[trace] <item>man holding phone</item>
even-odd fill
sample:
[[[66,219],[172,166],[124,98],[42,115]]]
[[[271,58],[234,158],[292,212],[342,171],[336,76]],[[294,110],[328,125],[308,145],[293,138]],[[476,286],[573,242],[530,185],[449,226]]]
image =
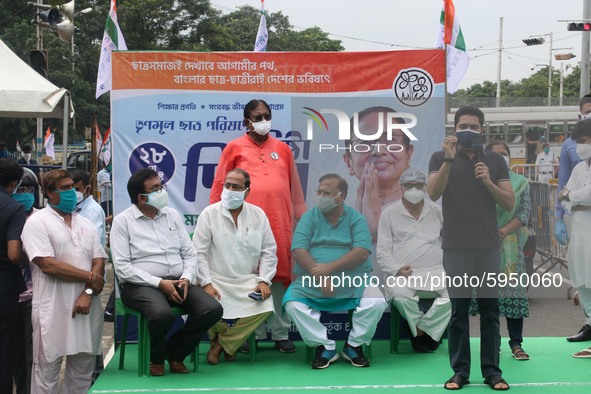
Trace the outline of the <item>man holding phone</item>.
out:
[[[150,375],[161,377],[164,373],[164,360],[168,359],[171,373],[189,373],[183,361],[195,348],[206,331],[222,317],[222,306],[214,299],[210,297],[198,286],[190,286],[196,277],[197,254],[185,229],[180,214],[174,209],[167,207],[168,199],[166,188],[154,170],[145,168],[137,171],[130,177],[127,187],[132,206],[115,217],[110,234],[110,242],[115,271],[121,283],[121,297],[124,304],[136,309],[147,317],[151,348],[150,361]],[[166,335],[174,323],[175,317],[171,311],[171,306],[179,306],[187,312],[188,316],[185,325],[166,341]]]
[[[201,213],[194,232],[193,242],[197,250],[198,260],[198,275],[201,286],[206,293],[219,300],[224,309],[223,318],[210,329],[211,347],[207,354],[207,361],[213,365],[218,364],[222,353],[227,361],[235,361],[235,354],[242,344],[273,311],[273,301],[270,288],[271,282],[277,271],[277,246],[267,216],[261,208],[244,201],[250,191],[250,176],[246,171],[238,168],[229,171],[226,176],[220,201],[205,208]]]

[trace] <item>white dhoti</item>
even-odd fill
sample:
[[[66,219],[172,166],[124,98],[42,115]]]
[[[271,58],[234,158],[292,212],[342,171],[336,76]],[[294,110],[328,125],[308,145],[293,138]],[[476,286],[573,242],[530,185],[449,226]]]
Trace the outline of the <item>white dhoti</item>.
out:
[[[451,305],[447,289],[444,289],[431,292],[427,292],[406,287],[394,287],[391,292],[393,296],[392,301],[402,317],[408,321],[411,332],[413,336],[417,337],[417,328],[423,331],[436,341],[439,341],[448,326],[451,314]],[[426,313],[419,309],[419,302],[420,298],[432,298],[431,295],[436,297],[432,305]]]

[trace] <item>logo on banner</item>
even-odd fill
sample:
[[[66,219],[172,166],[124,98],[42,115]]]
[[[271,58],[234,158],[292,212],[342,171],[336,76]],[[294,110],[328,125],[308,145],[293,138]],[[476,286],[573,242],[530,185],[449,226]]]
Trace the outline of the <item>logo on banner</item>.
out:
[[[403,133],[412,141],[418,141],[416,137],[409,129],[417,125],[417,119],[415,115],[409,113],[389,112],[376,112],[378,115],[378,125],[376,130],[369,133],[367,131],[361,132],[359,126],[359,112],[355,112],[352,117],[343,111],[335,109],[324,109],[316,110],[309,107],[302,107],[310,112],[302,112],[310,117],[307,121],[307,139],[312,141],[314,133],[314,124],[326,132],[330,132],[328,124],[323,114],[332,114],[336,116],[338,124],[338,139],[344,141],[346,145],[342,146],[331,144],[319,144],[319,151],[328,150],[345,151],[363,153],[371,151],[375,149],[383,150],[393,153],[404,151],[404,146],[394,142],[395,139],[393,133],[394,130],[399,130]],[[352,140],[357,141],[357,144],[350,144]],[[402,123],[400,119],[409,119]]]
[[[170,180],[174,174],[175,170],[175,161],[172,153],[166,146],[156,143],[145,143],[135,148],[131,154],[129,161],[129,169],[132,174],[141,169],[146,168],[151,168],[157,173],[163,184],[164,184]]]
[[[429,73],[422,69],[416,68],[407,69],[401,70],[394,80],[393,89],[394,94],[403,105],[415,107],[425,104],[433,94],[434,83],[433,79]]]

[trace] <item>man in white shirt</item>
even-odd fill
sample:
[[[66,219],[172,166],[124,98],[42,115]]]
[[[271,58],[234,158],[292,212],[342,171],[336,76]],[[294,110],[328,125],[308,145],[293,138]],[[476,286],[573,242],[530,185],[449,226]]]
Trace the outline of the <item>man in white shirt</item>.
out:
[[[31,262],[33,289],[32,312],[33,338],[33,367],[31,387],[31,393],[57,393],[59,375],[63,357],[67,356],[64,381],[64,393],[83,393],[89,389],[97,355],[101,353],[102,333],[102,306],[97,296],[102,290],[106,254],[100,244],[97,232],[91,222],[75,213],[76,197],[73,181],[67,171],[59,169],[48,172],[43,178],[43,192],[50,205],[31,216],[26,222],[22,236],[24,247]]]
[[[401,200],[387,207],[381,214],[378,230],[377,262],[385,273],[385,299],[392,300],[400,313],[408,322],[412,334],[411,343],[414,350],[418,352],[427,352],[436,350],[439,346],[439,341],[448,325],[451,314],[451,305],[445,284],[441,278],[444,274],[443,261],[443,253],[441,247],[441,233],[443,221],[441,207],[424,198],[426,175],[416,169],[410,167],[401,175],[400,182],[404,194]],[[422,312],[419,308],[419,296],[426,298],[436,298],[427,312]],[[439,277],[439,282],[431,282],[430,278],[437,280]]]
[[[189,373],[183,361],[195,348],[206,331],[222,317],[222,307],[216,300],[206,294],[199,286],[190,286],[196,278],[197,253],[185,229],[180,215],[176,210],[167,207],[168,195],[157,174],[154,170],[146,168],[136,171],[128,181],[127,187],[132,206],[116,216],[113,223],[110,235],[110,243],[115,271],[122,285],[121,298],[125,304],[139,311],[147,317],[150,336],[151,352],[150,375],[161,377],[164,373],[164,360],[168,359],[169,366],[172,373]],[[174,323],[175,317],[171,310],[171,306],[179,306],[187,312],[188,316],[185,325],[166,341],[166,335]]]
[[[222,351],[227,361],[233,361],[240,346],[273,311],[273,302],[270,286],[277,269],[277,246],[267,216],[261,208],[244,201],[250,190],[250,176],[246,171],[237,168],[229,171],[225,179],[220,201],[209,206],[202,211],[195,229],[193,241],[198,253],[198,274],[201,286],[206,293],[219,300],[224,309],[223,319],[213,326],[209,333],[211,340],[211,348],[207,354],[207,361],[213,365],[218,364]]]
[[[535,164],[536,164],[536,173],[538,182],[546,183],[554,177],[554,173],[555,165],[559,163],[553,152],[550,151],[550,147],[548,143],[544,143],[542,146],[542,151],[537,156]]]

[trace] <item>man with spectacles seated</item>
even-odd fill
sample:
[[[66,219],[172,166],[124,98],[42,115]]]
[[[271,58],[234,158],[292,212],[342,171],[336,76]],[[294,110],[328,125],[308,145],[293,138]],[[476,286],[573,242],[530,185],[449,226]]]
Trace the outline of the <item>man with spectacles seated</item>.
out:
[[[264,100],[254,99],[245,104],[243,123],[247,130],[246,134],[228,143],[221,155],[212,187],[210,197],[210,204],[220,201],[225,177],[230,170],[241,167],[250,175],[253,188],[247,197],[248,202],[262,208],[268,218],[277,246],[277,273],[274,278],[271,287],[274,296],[274,312],[267,321],[271,328],[272,339],[275,343],[275,348],[282,352],[295,352],[295,346],[288,338],[290,322],[281,311],[281,300],[291,280],[291,258],[290,251],[293,227],[295,223],[304,213],[306,209],[302,188],[291,149],[286,143],[270,135],[272,114],[269,106]],[[257,331],[257,339],[266,339],[267,334],[262,324]],[[248,353],[247,342],[240,351]]]
[[[286,292],[283,302],[285,312],[296,325],[306,345],[316,347],[315,357],[312,363],[312,369],[324,369],[339,358],[334,340],[328,339],[326,327],[320,322],[320,311],[334,311],[353,310],[351,331],[343,349],[343,357],[356,367],[369,367],[370,361],[365,357],[362,346],[370,343],[376,330],[377,324],[387,306],[383,297],[372,297],[368,281],[371,265],[369,258],[371,251],[371,238],[366,221],[361,214],[354,209],[344,204],[348,189],[347,182],[337,174],[327,174],[320,178],[317,193],[318,205],[305,213],[295,229],[292,246],[292,253],[295,261],[294,272],[297,276]]]
[[[424,198],[426,177],[421,171],[410,167],[400,176],[400,184],[404,192],[401,200],[385,208],[381,215],[378,228],[377,261],[384,273],[386,299],[392,300],[403,318],[407,319],[412,334],[411,345],[416,352],[427,352],[436,350],[439,346],[439,342],[448,324],[451,314],[451,306],[445,283],[441,278],[444,274],[441,244],[441,233],[443,222],[441,207]],[[419,309],[419,296],[436,298],[428,311],[424,312]],[[429,281],[430,277],[439,282]]]
[[[207,354],[207,361],[213,365],[218,365],[222,351],[226,361],[235,361],[235,354],[242,344],[273,311],[273,300],[270,287],[277,268],[276,243],[267,217],[262,209],[244,201],[250,192],[250,176],[246,171],[237,168],[229,171],[225,180],[220,202],[210,205],[201,212],[194,233],[193,242],[197,250],[199,282],[204,291],[222,304],[224,311],[223,318],[210,329],[211,347]]]
[[[201,338],[222,316],[222,307],[216,300],[209,296],[198,286],[191,286],[196,277],[197,255],[180,215],[176,210],[168,207],[168,195],[155,170],[146,168],[137,171],[128,179],[127,190],[133,205],[115,217],[110,234],[110,243],[115,271],[121,283],[121,297],[124,304],[139,311],[147,317],[150,337],[150,376],[164,376],[164,360],[167,359],[172,373],[189,373],[183,361],[197,346]],[[171,306],[180,306],[188,315],[185,325],[167,340],[166,335],[174,323],[175,317],[171,310]]]

